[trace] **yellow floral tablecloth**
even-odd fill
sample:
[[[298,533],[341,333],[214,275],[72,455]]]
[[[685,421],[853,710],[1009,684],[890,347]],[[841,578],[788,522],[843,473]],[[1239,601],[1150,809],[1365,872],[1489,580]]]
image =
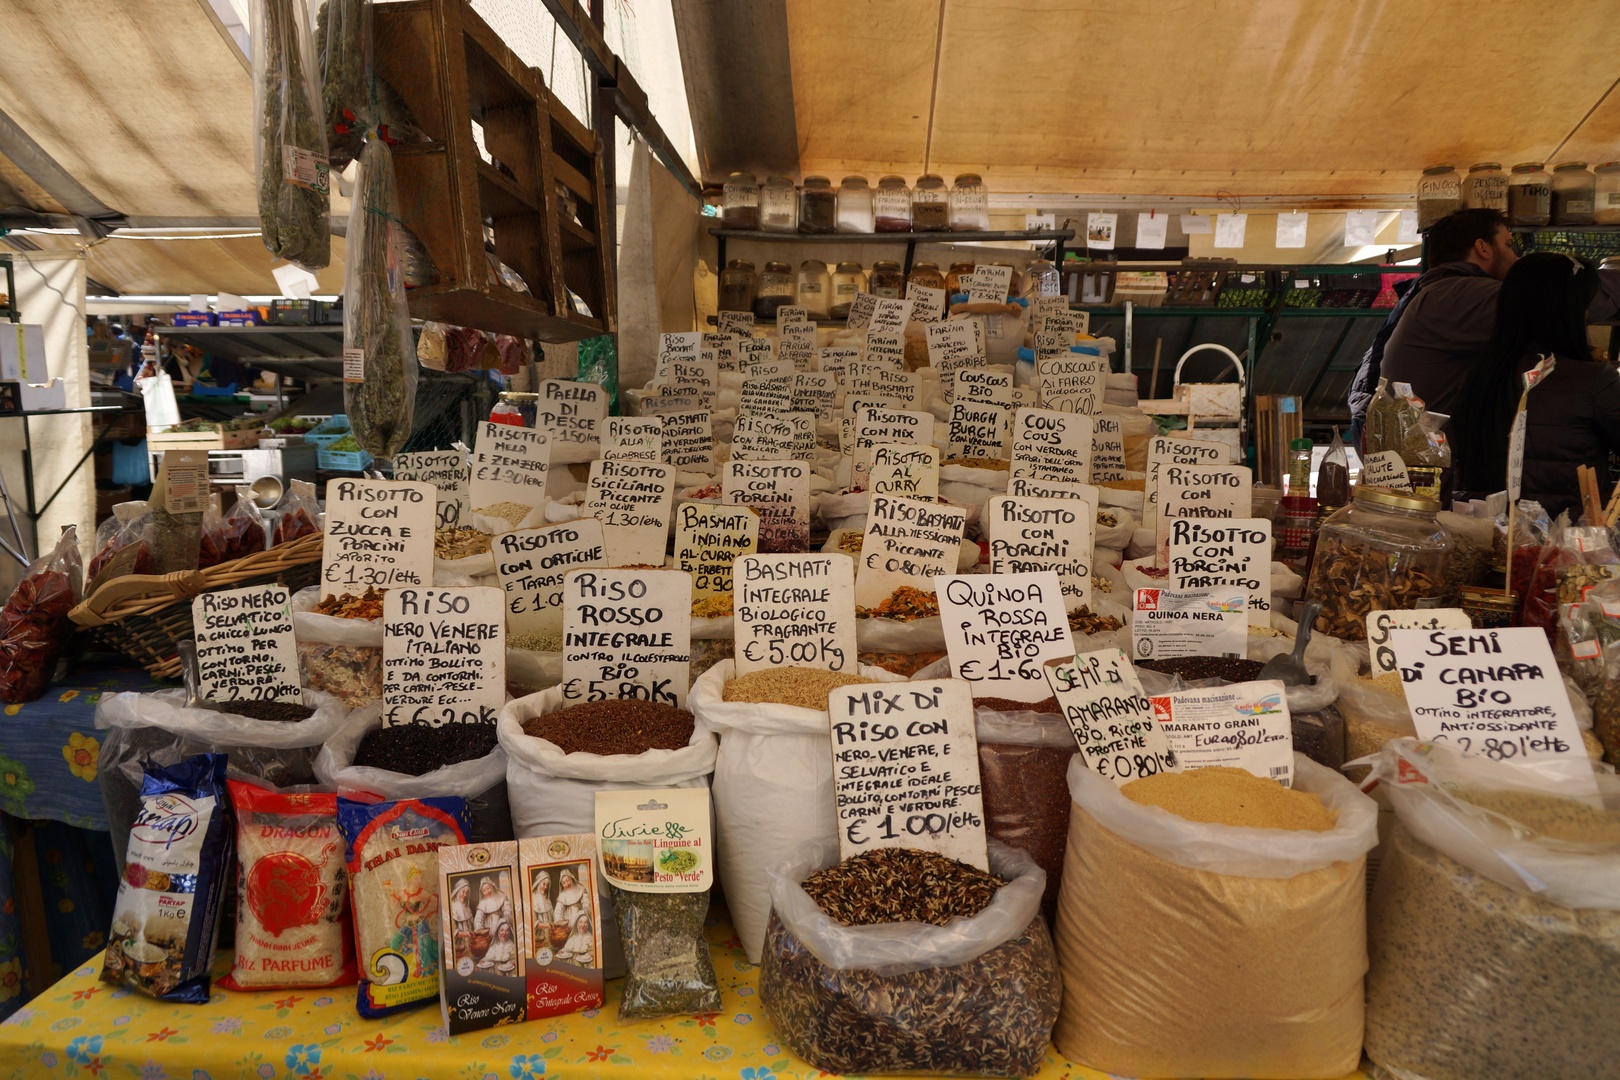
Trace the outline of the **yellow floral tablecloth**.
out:
[[[602,1009],[447,1038],[437,1004],[382,1020],[361,1020],[354,1011],[355,990],[236,993],[216,988],[206,1006],[169,1005],[99,981],[100,957],[78,968],[0,1026],[0,1077],[166,1080],[512,1080],[663,1077],[714,1080],[808,1080],[826,1075],[784,1049],[758,1006],[757,968],[749,964],[728,920],[711,916],[707,932],[724,996],[722,1013],[621,1025],[615,1021],[621,980],[612,980]],[[1104,1080],[1105,1074],[1063,1061],[1053,1050],[1040,1080]],[[216,977],[228,971],[230,956],[222,951],[216,962]]]

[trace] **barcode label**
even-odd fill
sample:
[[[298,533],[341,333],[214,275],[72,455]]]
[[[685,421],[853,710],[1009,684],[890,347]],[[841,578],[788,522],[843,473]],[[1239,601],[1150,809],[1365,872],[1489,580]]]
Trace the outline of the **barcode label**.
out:
[[[1269,775],[1274,777],[1288,774],[1291,770],[1291,766],[1276,766],[1269,769]]]

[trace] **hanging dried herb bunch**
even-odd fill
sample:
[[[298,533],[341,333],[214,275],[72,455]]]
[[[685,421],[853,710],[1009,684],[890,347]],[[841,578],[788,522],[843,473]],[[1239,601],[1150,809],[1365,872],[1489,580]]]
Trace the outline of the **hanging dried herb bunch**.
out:
[[[331,256],[328,220],[330,175],[326,138],[317,116],[320,94],[305,0],[262,0],[255,5],[252,31],[256,111],[260,123],[256,155],[262,237],[268,251],[310,271],[326,267]]]
[[[326,132],[331,166],[340,172],[358,155],[364,139],[366,122],[375,112],[370,103],[372,23],[372,0],[323,0],[316,18],[315,40],[319,55]]]

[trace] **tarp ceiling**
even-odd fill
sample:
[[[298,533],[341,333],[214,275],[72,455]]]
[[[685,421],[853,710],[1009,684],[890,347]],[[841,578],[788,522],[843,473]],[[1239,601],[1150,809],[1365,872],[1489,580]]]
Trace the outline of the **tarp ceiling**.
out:
[[[700,156],[709,180],[736,169],[832,176],[981,172],[993,191],[1217,196],[1390,194],[1409,198],[1421,167],[1437,161],[1606,160],[1620,155],[1620,94],[1610,94],[1617,81],[1615,5],[1603,0],[1355,0],[1141,0],[1131,3],[1058,0],[675,0]],[[691,64],[694,56],[746,57],[786,51],[792,71],[761,72],[746,59],[736,62],[753,77],[792,81],[788,107],[769,91],[741,109],[726,74]]]

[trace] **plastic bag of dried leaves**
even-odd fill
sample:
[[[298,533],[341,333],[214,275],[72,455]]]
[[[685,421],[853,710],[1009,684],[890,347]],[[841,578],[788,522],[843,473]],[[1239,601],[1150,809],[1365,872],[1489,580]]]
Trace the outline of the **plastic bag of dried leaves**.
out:
[[[1593,732],[1603,747],[1603,759],[1611,764],[1620,763],[1620,579],[1598,585],[1589,591],[1584,601],[1563,606],[1559,620],[1561,635],[1556,650],[1561,668],[1588,698],[1593,712]]]
[[[1007,882],[980,913],[942,926],[905,922],[847,926],[825,913],[800,884],[814,872],[839,862],[837,842],[809,842],[771,872],[772,907],[760,977],[761,1004],[784,1044],[815,1067],[833,1073],[914,1073],[1032,1077],[1044,1064],[1062,990],[1051,939],[1039,911],[1046,875],[1024,852],[990,841],[990,871]]]
[[[1568,525],[1565,515],[1560,515],[1543,546],[1522,603],[1520,625],[1541,627],[1551,638],[1555,634],[1560,609],[1567,605],[1582,602],[1590,588],[1620,576],[1620,554],[1613,548],[1608,530],[1602,527]]]

